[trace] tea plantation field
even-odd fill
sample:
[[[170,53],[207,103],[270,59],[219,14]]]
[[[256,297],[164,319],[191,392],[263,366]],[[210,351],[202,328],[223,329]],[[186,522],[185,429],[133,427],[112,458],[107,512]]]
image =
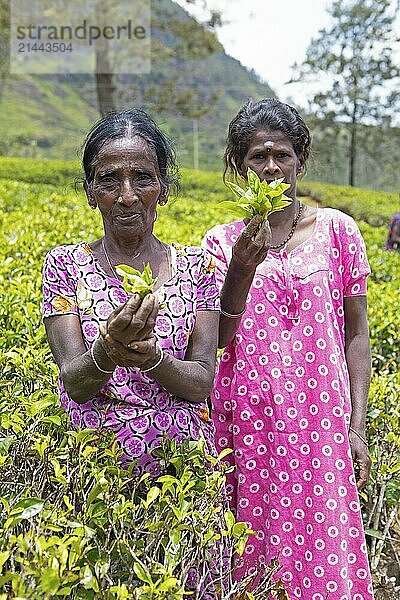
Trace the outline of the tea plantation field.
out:
[[[70,432],[67,421],[59,407],[55,386],[57,371],[50,355],[40,317],[41,268],[46,251],[59,244],[93,239],[102,235],[100,216],[89,209],[81,191],[75,189],[74,179],[80,177],[79,166],[73,162],[49,161],[45,162],[0,158],[0,369],[0,599],[101,598],[182,599],[190,565],[209,558],[209,552],[223,525],[224,535],[237,550],[243,550],[247,535],[244,524],[235,524],[231,513],[219,509],[222,472],[210,473],[205,466],[202,448],[196,443],[184,451],[172,447],[167,458],[174,470],[157,489],[146,479],[138,485],[118,467],[117,452],[110,439],[94,439],[92,432]],[[300,193],[326,206],[337,207],[355,217],[365,238],[372,271],[368,287],[369,313],[373,359],[373,374],[368,415],[368,434],[373,463],[372,477],[368,489],[362,493],[364,519],[378,598],[400,598],[400,532],[399,521],[400,479],[400,370],[400,254],[383,250],[389,218],[399,207],[399,195],[306,182],[300,185]],[[206,230],[223,219],[216,202],[230,197],[218,174],[184,170],[181,194],[159,210],[156,232],[164,241],[199,244]],[[269,573],[257,598],[267,598],[267,591],[275,590],[278,598],[286,597],[279,584],[270,582]],[[228,598],[229,590],[221,590],[221,598]]]

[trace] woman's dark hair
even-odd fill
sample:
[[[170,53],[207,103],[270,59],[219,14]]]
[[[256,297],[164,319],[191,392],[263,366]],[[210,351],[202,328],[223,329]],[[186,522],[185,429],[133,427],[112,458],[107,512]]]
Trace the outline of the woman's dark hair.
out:
[[[310,155],[311,138],[309,130],[303,119],[295,108],[274,98],[266,98],[258,101],[249,99],[229,124],[226,149],[224,155],[224,172],[223,176],[224,182],[228,171],[236,177],[240,174],[240,169],[253,137],[261,129],[266,128],[276,131],[282,131],[291,141],[295,152],[303,167]]]
[[[102,146],[110,140],[127,136],[132,137],[138,135],[145,140],[156,155],[161,182],[168,189],[172,186],[177,192],[179,188],[179,172],[175,153],[171,142],[158,127],[154,121],[144,110],[133,108],[116,113],[110,113],[97,122],[89,132],[83,146],[82,162],[86,181],[89,185],[93,181],[94,173],[94,162]]]

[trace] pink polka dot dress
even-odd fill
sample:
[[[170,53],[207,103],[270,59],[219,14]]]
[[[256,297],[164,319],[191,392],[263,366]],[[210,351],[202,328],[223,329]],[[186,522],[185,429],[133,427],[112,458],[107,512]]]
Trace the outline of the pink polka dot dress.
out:
[[[348,436],[351,408],[349,376],[345,358],[344,313],[344,296],[366,295],[366,278],[370,271],[361,234],[352,218],[334,209],[319,209],[312,236],[289,253],[270,251],[265,261],[257,269],[247,300],[247,307],[234,340],[222,354],[213,394],[214,420],[217,432],[217,451],[230,447],[235,451],[231,459],[237,469],[227,485],[238,520],[247,522],[258,534],[250,537],[238,575],[260,563],[266,563],[279,554],[281,573],[291,598],[310,600],[372,600],[373,592]],[[245,225],[241,221],[215,227],[209,231],[203,243],[214,259],[218,284],[222,285],[230,261],[232,246]]]

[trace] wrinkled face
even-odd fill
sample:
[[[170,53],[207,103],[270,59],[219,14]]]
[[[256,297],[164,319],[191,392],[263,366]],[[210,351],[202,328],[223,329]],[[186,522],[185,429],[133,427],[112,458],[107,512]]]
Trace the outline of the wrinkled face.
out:
[[[261,129],[256,132],[251,141],[240,170],[242,176],[246,177],[248,166],[257,173],[261,180],[265,180],[269,183],[276,179],[284,178],[284,182],[292,186],[284,194],[294,198],[296,191],[296,176],[301,170],[301,164],[295,152],[291,141],[283,132],[266,129]]]
[[[89,204],[98,206],[102,216],[106,233],[111,232],[118,237],[142,237],[145,232],[151,231],[154,223],[156,207],[159,200],[166,192],[161,183],[158,166],[157,159],[147,142],[140,136],[128,136],[110,140],[102,146],[94,164],[94,175],[92,184],[87,188]]]

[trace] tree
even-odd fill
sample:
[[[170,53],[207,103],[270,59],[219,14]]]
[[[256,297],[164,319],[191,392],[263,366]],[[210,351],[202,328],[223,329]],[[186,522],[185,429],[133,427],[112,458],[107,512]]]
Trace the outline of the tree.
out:
[[[392,48],[400,41],[395,39],[393,28],[394,21],[399,10],[399,2],[396,7],[391,0],[355,0],[349,1],[335,0],[328,11],[334,21],[331,29],[323,29],[308,47],[305,60],[300,66],[294,65],[293,69],[297,75],[292,82],[315,75],[327,74],[330,88],[315,95],[311,102],[311,109],[319,118],[346,124],[348,131],[348,181],[352,187],[355,183],[355,167],[357,152],[358,136],[360,125],[366,132],[369,128],[364,126],[387,124],[390,120],[400,96],[398,89],[393,85],[392,92],[382,87],[389,82],[395,84],[400,75],[399,66],[392,61]]]
[[[1,102],[4,88],[4,78],[9,69],[9,37],[10,15],[10,10],[8,0],[0,0],[0,100]]]
[[[150,37],[151,55],[155,62],[165,64],[165,70],[168,74],[168,62],[181,60],[190,61],[200,60],[221,49],[214,30],[221,22],[220,13],[209,7],[209,0],[181,0],[181,4],[198,6],[202,8],[202,17],[200,21],[192,17],[173,0],[143,0],[143,7],[150,3],[151,25]],[[140,83],[141,76],[130,68],[130,59],[137,59],[140,52],[137,47],[133,52],[128,44],[117,46],[102,36],[93,42],[90,48],[95,50],[95,64],[93,77],[98,109],[102,116],[119,108],[120,102],[120,90],[118,86],[120,80],[124,80],[133,86]],[[10,0],[0,0],[0,98],[2,90],[2,79],[10,73],[9,57]],[[125,17],[129,12],[129,2],[116,0],[94,0],[89,3],[94,12],[94,23],[102,28],[114,21],[117,15]],[[82,12],[82,19],[87,18],[85,5],[73,7],[58,0],[47,7],[45,16],[56,23],[68,23],[71,12],[76,16],[77,10]],[[165,96],[165,89],[176,86],[177,82],[164,75],[156,81],[152,81],[152,99]],[[67,74],[70,81],[82,81],[83,71],[72,71]],[[37,4],[31,6],[32,20],[27,22],[36,23],[38,16]],[[177,104],[181,104],[184,92],[190,90],[190,85],[180,86],[181,95]],[[85,61],[89,47],[82,53]],[[62,19],[65,9],[67,17]],[[188,96],[187,108],[191,100]],[[211,89],[211,96],[216,96]]]
[[[187,5],[198,5],[202,7],[204,14],[204,19],[201,23],[187,14],[174,2],[167,0],[151,0],[151,20],[152,24],[151,39],[151,55],[165,62],[167,72],[168,62],[175,59],[196,60],[203,59],[221,48],[215,34],[215,27],[221,24],[220,13],[209,8],[207,0],[185,0]],[[99,111],[103,116],[109,112],[117,109],[116,95],[117,87],[117,79],[110,69],[107,48],[104,43],[96,49],[96,87]],[[179,111],[179,107],[183,104],[183,114],[188,111],[193,95],[188,86],[179,93],[179,97],[172,107],[171,99],[176,95],[168,95],[171,88],[176,90],[177,80],[172,81],[167,77],[163,77],[151,86],[150,95],[154,104],[162,105],[165,97],[169,96],[169,106]],[[129,76],[130,83],[135,84],[135,77]],[[215,94],[212,90],[211,95],[215,101]],[[104,13],[107,8],[103,7],[100,12]],[[107,69],[102,69],[101,65],[106,65]],[[186,92],[187,100],[183,102]],[[99,0],[101,6],[104,0]]]

